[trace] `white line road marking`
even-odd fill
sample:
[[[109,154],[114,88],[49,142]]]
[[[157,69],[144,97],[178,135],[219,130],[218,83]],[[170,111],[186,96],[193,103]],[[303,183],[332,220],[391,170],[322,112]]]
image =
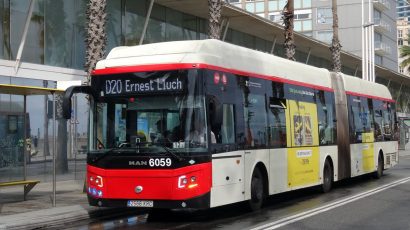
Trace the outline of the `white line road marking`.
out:
[[[384,185],[368,191],[342,199],[323,206],[294,215],[269,223],[250,229],[253,230],[271,230],[279,228],[287,225],[307,218],[316,215],[333,209],[347,204],[363,198],[367,197],[385,190],[405,183],[410,181],[410,177],[406,177],[408,178],[401,179],[388,184]]]

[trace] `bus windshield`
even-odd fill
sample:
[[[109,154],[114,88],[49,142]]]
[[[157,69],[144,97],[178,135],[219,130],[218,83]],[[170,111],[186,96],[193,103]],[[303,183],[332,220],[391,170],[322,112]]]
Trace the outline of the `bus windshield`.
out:
[[[148,152],[158,151],[158,147],[164,148],[168,151],[177,152],[205,152],[208,145],[207,130],[205,114],[205,100],[200,87],[199,81],[196,76],[190,77],[186,75],[197,75],[197,70],[188,70],[184,71],[170,71],[155,72],[155,75],[151,72],[117,76],[121,81],[117,84],[134,84],[131,79],[138,79],[150,75],[150,81],[155,80],[162,79],[166,76],[174,76],[185,77],[181,84],[184,84],[184,90],[179,92],[165,93],[152,92],[141,94],[119,94],[115,96],[102,96],[96,99],[94,108],[93,131],[94,141],[91,150],[121,149],[133,149],[138,148],[139,152],[144,150]],[[101,78],[100,82],[95,85],[104,87],[105,78]],[[113,78],[114,77],[110,77],[110,82]]]

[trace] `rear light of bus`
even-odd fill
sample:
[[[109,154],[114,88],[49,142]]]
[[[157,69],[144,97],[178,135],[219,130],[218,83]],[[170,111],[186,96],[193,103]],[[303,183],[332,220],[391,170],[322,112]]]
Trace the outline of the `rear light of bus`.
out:
[[[197,179],[197,177],[195,176],[191,176],[183,175],[178,178],[178,188],[190,188],[188,189],[194,188],[198,186]]]

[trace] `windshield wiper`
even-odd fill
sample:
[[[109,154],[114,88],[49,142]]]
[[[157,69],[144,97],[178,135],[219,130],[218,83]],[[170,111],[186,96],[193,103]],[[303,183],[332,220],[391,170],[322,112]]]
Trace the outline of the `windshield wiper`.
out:
[[[162,148],[167,152],[165,153],[167,153],[172,157],[178,160],[179,161],[183,161],[183,158],[172,152],[168,147],[160,145],[155,145]]]
[[[111,154],[115,152],[113,151],[119,150],[124,148],[120,147],[116,147],[118,148],[113,148],[109,149],[101,155],[94,159],[94,160],[92,161],[97,162],[106,157],[109,155],[112,156],[116,156],[120,154],[121,153],[123,152],[119,151],[114,153],[116,154]]]

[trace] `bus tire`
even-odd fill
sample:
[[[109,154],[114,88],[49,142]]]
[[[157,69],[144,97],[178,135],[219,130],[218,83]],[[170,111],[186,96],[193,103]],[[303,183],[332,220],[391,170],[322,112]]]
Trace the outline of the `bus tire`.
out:
[[[384,166],[384,162],[383,155],[379,153],[378,160],[378,164],[377,169],[374,173],[373,175],[375,179],[380,179],[383,175]]]
[[[264,178],[262,174],[260,169],[256,166],[252,175],[250,190],[251,194],[251,198],[249,201],[249,207],[251,211],[255,211],[260,209],[262,206],[264,202],[266,197],[264,185]]]
[[[328,159],[327,159],[324,166],[323,171],[323,183],[321,189],[322,192],[325,193],[329,192],[331,190],[333,182],[333,169],[331,165],[331,164]]]

